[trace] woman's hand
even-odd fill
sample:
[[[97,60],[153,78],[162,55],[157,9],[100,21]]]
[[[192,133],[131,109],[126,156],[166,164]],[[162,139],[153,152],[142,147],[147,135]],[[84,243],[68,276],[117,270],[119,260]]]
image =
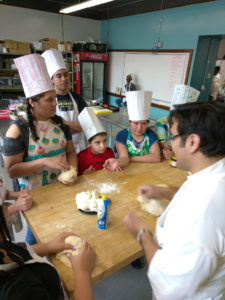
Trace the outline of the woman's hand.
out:
[[[69,166],[69,165],[66,160],[59,157],[53,157],[51,158],[42,158],[43,162],[44,160],[44,165],[49,168],[54,169],[59,169],[63,171],[68,171],[70,167]]]
[[[71,262],[72,268],[75,271],[73,272],[80,273],[82,272],[86,273],[91,274],[92,271],[94,267],[96,259],[96,255],[94,251],[89,244],[85,241],[83,241],[83,243],[79,253],[77,256],[74,256],[70,254],[67,256]]]

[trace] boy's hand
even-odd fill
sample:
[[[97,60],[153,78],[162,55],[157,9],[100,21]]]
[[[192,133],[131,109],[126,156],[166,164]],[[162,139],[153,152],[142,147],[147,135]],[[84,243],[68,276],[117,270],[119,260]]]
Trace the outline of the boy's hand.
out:
[[[95,171],[95,168],[91,165],[90,167],[83,172],[83,174],[89,174]]]
[[[111,159],[107,159],[104,164],[103,167],[104,170],[108,172],[121,171],[122,171],[122,169],[119,164],[118,160],[114,158],[109,158]]]

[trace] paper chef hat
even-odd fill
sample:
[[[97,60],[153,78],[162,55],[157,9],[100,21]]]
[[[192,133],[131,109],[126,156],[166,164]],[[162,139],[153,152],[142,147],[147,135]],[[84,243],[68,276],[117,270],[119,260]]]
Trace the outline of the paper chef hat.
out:
[[[197,101],[197,99],[200,93],[198,90],[189,86],[181,84],[182,85],[176,85],[174,89],[173,95],[171,103],[171,109],[173,109],[175,104],[176,105],[183,104]]]
[[[58,70],[62,69],[66,69],[66,66],[61,52],[56,49],[49,49],[51,50],[46,50],[42,55],[42,56],[45,60],[47,68],[50,78],[52,78],[52,77]]]
[[[150,91],[132,91],[126,93],[126,96],[128,111],[129,120],[134,121],[148,120],[149,118],[151,101],[152,99],[152,92]]]
[[[45,61],[39,54],[29,54],[31,55],[27,55],[14,59],[14,61],[18,69],[20,77],[23,87],[26,98],[29,98],[48,91],[53,90],[54,90],[51,80],[48,74],[46,66]]]
[[[106,132],[103,126],[98,118],[92,109],[92,108],[88,107],[90,108],[84,108],[80,114],[78,115],[78,119],[85,135],[86,139],[88,140],[95,135],[102,132]]]

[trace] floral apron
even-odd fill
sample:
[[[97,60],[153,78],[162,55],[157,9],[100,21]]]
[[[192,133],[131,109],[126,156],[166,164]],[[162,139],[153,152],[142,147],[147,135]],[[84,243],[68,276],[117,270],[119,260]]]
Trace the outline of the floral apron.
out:
[[[66,159],[66,138],[64,133],[56,123],[53,120],[43,121],[34,122],[36,129],[37,134],[40,138],[35,142],[29,130],[29,138],[28,155],[25,159],[26,162],[33,161],[41,158],[54,157],[58,156]],[[32,174],[18,179],[21,190],[26,188],[31,189],[43,186],[52,183],[57,182],[57,177],[61,171],[58,169],[53,169],[46,167],[40,169]]]
[[[129,127],[127,140],[126,144],[129,156],[139,156],[146,155],[150,153],[150,146],[148,134],[144,133],[144,139],[140,142],[139,143],[134,140],[131,135],[131,131]]]

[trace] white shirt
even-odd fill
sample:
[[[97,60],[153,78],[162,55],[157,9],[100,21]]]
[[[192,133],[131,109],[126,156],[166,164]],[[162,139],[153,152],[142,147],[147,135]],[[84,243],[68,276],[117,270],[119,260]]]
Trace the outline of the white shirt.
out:
[[[148,275],[153,291],[155,298],[161,300],[171,300],[186,299],[196,300],[225,299],[225,157],[211,166],[195,174],[188,177],[186,182],[181,187],[174,197],[164,213],[158,220],[156,231],[157,240],[161,249],[156,252],[149,266]]]
[[[217,97],[220,89],[221,81],[221,77],[220,73],[217,73],[217,74],[213,76],[211,89],[210,90],[210,94],[213,98],[213,100],[216,100]]]

